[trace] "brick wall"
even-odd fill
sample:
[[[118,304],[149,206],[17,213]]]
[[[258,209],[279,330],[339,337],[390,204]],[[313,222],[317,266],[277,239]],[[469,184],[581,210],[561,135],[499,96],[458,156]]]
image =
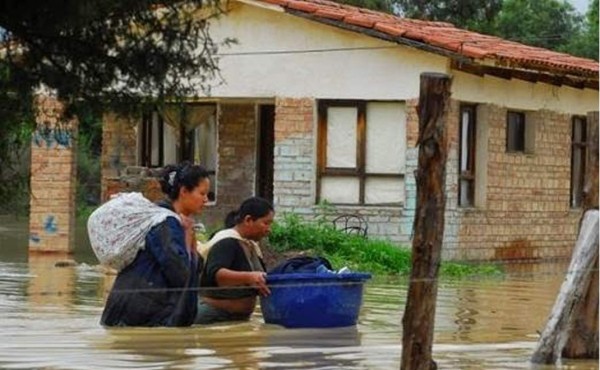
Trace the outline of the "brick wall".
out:
[[[456,248],[458,247],[458,236],[460,225],[460,211],[458,207],[458,194],[459,152],[459,130],[460,102],[450,99],[446,117],[446,125],[448,144],[448,148],[446,168],[446,183],[445,187],[446,197],[445,220],[442,255],[442,259],[447,259],[452,257]]]
[[[274,152],[274,204],[276,204],[278,213],[289,212],[294,212],[308,216],[314,214],[314,188],[316,180],[316,148],[314,132],[315,116],[315,103],[313,99],[305,98],[301,99],[283,98],[276,98],[274,132],[275,139]]]
[[[257,132],[256,113],[255,103],[236,104],[232,103],[221,103],[219,107],[220,113],[218,121],[218,140],[217,191],[217,206],[205,208],[203,218],[208,225],[220,225],[228,212],[237,208],[244,199],[254,195],[255,191],[256,153]]]
[[[418,138],[419,127],[418,126],[418,113],[417,111],[418,99],[406,100],[406,120],[407,146],[405,180],[405,204],[401,214],[399,234],[389,238],[397,241],[409,247],[412,238],[413,228],[416,206],[416,180],[414,174],[418,166],[418,149],[416,145]]]
[[[483,120],[478,120],[477,125],[488,125],[489,133],[488,142],[486,201],[484,209],[460,209],[457,214],[460,219],[456,253],[451,254],[451,258],[488,260],[492,259],[541,258],[569,257],[575,241],[580,211],[570,209],[569,203],[570,185],[570,144],[571,116],[549,111],[527,112],[527,124],[535,124],[535,150],[532,154],[506,153],[506,108],[487,104]]]
[[[109,185],[114,188],[114,184],[122,173],[125,168],[129,166],[135,166],[137,159],[137,145],[136,120],[123,117],[112,114],[104,114],[103,120],[101,166],[101,197],[102,201],[106,201],[109,195],[115,193],[114,189],[109,189]]]
[[[66,119],[63,115],[63,105],[54,98],[46,96],[40,96],[36,99],[37,111],[36,118],[37,128],[32,137],[31,158],[30,232],[29,247],[30,251],[72,252],[75,230],[76,140],[78,125],[76,119]]]

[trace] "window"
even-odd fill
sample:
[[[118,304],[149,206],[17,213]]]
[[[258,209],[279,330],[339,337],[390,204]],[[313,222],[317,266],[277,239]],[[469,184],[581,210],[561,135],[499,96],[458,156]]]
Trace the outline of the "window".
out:
[[[529,118],[535,117],[536,116],[529,117],[531,113],[512,111],[508,111],[507,114],[506,141],[506,151],[509,153],[526,153],[531,154],[534,152],[535,140],[535,122]]]
[[[210,175],[212,193],[208,197],[214,197],[216,191],[217,133],[216,104],[187,104],[182,109],[178,106],[167,106],[161,113],[156,109],[143,115],[139,131],[140,165],[147,167],[160,167],[170,164],[178,163],[184,160],[203,165],[208,171]]]
[[[318,201],[325,200],[334,204],[365,205],[402,205],[404,198],[404,175],[406,144],[406,120],[404,103],[396,102],[332,101],[319,101],[319,138]]]
[[[507,145],[506,152],[525,152],[525,115],[523,112],[519,112],[509,111],[507,114]]]
[[[583,190],[584,186],[585,172],[587,149],[587,125],[585,117],[574,117],[572,121],[572,126],[571,159],[571,188],[570,204],[572,208],[577,208],[581,207],[582,203]]]
[[[162,118],[155,109],[144,113],[142,117],[142,121],[140,129],[140,165],[147,167],[160,167],[164,165],[164,122]]]
[[[472,105],[462,105],[460,112],[460,137],[459,170],[459,206],[466,207],[470,207],[474,206],[475,198],[475,171],[476,137],[476,107]]]

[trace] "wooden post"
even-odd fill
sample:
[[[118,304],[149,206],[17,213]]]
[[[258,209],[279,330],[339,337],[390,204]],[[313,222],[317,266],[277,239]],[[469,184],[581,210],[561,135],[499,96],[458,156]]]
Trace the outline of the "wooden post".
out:
[[[597,255],[585,296],[575,308],[575,318],[569,333],[569,337],[562,354],[564,358],[599,358],[598,316],[599,304],[599,292],[598,257]],[[599,203],[598,199],[599,175],[599,116],[598,112],[588,113],[587,121],[588,125],[588,154],[586,162],[586,183],[583,194],[583,210],[598,209]]]
[[[592,267],[598,256],[598,249],[599,235],[598,230],[599,218],[597,210],[590,210],[585,213],[580,232],[566,277],[562,285],[545,328],[542,333],[532,356],[532,363],[553,364],[558,360],[564,348],[576,316],[576,308],[588,288]]]
[[[405,310],[402,322],[403,330],[401,370],[428,370],[437,368],[432,358],[432,349],[437,292],[437,279],[439,270],[444,229],[446,161],[447,157],[447,141],[445,121],[447,107],[450,94],[451,80],[449,76],[437,73],[423,73],[420,78],[420,94],[418,107],[419,123],[419,135],[417,143],[419,147],[418,166],[415,174],[417,186],[417,199],[414,223],[414,235],[412,247],[412,260],[411,277]]]

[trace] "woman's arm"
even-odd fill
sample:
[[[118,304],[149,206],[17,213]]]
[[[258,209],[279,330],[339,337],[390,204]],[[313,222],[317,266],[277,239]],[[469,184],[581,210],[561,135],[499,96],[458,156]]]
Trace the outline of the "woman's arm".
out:
[[[227,238],[215,244],[211,249],[207,257],[205,270],[207,281],[213,281],[215,286],[248,286],[255,287],[261,295],[267,295],[271,293],[266,285],[265,272],[249,271],[240,271],[242,265],[247,265],[247,260],[243,248],[236,239],[231,238]]]
[[[148,235],[146,241],[146,247],[156,260],[160,267],[170,287],[184,287],[187,283],[190,277],[191,271],[185,238],[184,231],[181,225],[177,219],[173,217],[168,217],[165,221],[154,228]]]
[[[266,283],[266,273],[254,271],[249,272],[245,271],[236,271],[225,268],[221,268],[215,273],[215,278],[218,286],[237,286],[244,285],[251,286],[257,289],[261,295],[266,296],[270,294],[270,290]]]

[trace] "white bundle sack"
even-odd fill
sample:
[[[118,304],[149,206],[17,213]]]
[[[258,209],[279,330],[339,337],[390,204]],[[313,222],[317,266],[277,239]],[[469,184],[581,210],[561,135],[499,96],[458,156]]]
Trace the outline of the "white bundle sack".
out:
[[[168,216],[175,217],[181,221],[179,216],[174,212],[151,202],[140,193],[132,192],[130,193],[119,193],[98,208],[90,215],[87,225],[90,242],[93,250],[100,263],[115,269],[119,271],[131,264],[140,250],[145,248],[145,238],[151,228],[165,220]]]

